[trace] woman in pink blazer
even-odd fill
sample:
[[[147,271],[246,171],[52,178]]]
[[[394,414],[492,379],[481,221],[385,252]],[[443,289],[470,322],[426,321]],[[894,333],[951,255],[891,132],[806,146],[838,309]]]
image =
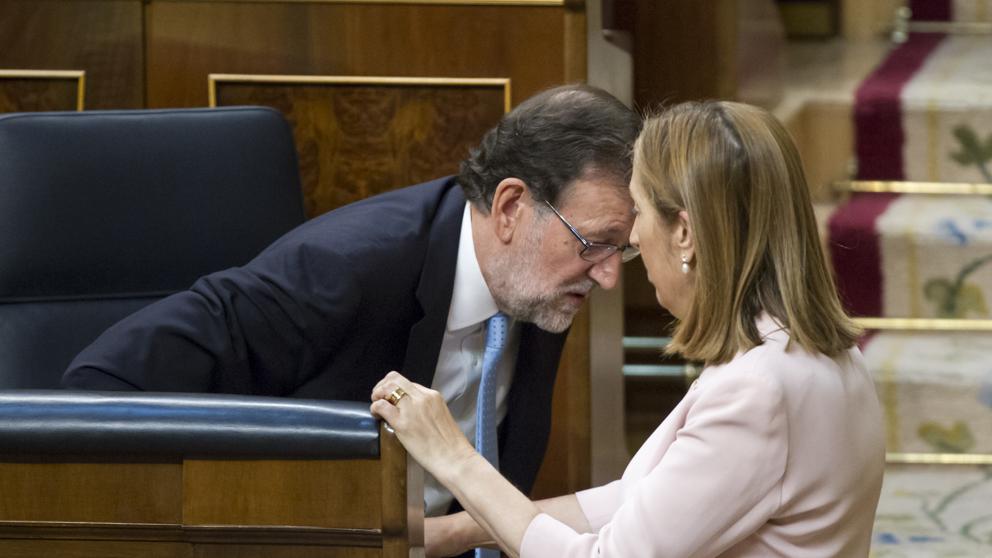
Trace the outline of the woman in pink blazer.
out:
[[[498,544],[509,556],[630,558],[645,557],[866,557],[885,464],[880,406],[855,340],[859,332],[842,310],[822,251],[798,152],[784,128],[764,110],[734,102],[679,104],[648,120],[636,145],[631,188],[637,214],[629,242],[639,248],[659,303],[679,319],[669,350],[707,365],[684,399],[637,452],[619,481],[569,496],[533,503],[500,476],[461,435],[438,395],[391,372],[373,391],[372,411],[389,422],[411,454],[458,498],[468,512],[431,521],[427,533],[428,554],[448,557],[474,546]]]

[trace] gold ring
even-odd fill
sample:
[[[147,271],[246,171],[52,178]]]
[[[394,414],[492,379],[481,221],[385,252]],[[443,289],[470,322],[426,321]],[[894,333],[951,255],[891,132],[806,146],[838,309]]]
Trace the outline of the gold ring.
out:
[[[391,404],[395,406],[397,405],[398,401],[408,394],[401,388],[397,386],[385,399]]]

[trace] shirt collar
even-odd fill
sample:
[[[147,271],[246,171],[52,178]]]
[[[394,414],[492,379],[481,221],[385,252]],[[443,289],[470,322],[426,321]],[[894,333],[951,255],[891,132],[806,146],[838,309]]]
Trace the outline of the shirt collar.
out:
[[[470,203],[466,201],[462,222],[451,303],[447,320],[447,331],[455,331],[484,321],[497,312],[498,308],[484,279],[476,255],[472,231]]]

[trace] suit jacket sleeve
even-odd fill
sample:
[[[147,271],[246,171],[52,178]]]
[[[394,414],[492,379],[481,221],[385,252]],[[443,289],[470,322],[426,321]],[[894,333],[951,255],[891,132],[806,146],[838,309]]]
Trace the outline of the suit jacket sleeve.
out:
[[[772,516],[780,505],[782,480],[785,470],[788,446],[788,429],[782,389],[772,378],[749,373],[737,373],[714,381],[693,405],[675,439],[667,449],[650,447],[651,440],[641,451],[664,451],[663,457],[648,475],[633,483],[616,483],[585,493],[580,500],[584,508],[603,501],[607,507],[619,504],[609,521],[594,534],[579,534],[544,513],[536,517],[526,531],[520,552],[523,558],[550,556],[615,558],[662,557],[715,557],[756,530]],[[594,524],[602,522],[594,512],[589,519]],[[622,505],[617,495],[619,489],[623,492]]]
[[[341,341],[362,298],[348,258],[289,235],[246,266],[212,274],[198,280],[189,290],[175,294],[151,305],[113,326],[76,357],[62,380],[65,387],[92,389],[137,389],[161,391],[215,391],[233,393],[287,394],[312,374]]]

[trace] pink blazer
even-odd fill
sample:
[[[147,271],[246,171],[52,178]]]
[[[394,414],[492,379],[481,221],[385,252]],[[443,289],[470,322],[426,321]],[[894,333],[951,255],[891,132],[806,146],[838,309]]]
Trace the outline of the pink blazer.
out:
[[[581,534],[543,513],[528,525],[520,552],[523,558],[574,557],[625,558],[756,557],[867,557],[873,521],[880,492],[884,465],[884,441],[881,410],[860,350],[853,348],[836,360],[795,347],[785,350],[789,335],[767,316],[757,322],[765,343],[723,365],[706,368],[681,402],[637,452],[620,480],[576,495],[594,532]]]

